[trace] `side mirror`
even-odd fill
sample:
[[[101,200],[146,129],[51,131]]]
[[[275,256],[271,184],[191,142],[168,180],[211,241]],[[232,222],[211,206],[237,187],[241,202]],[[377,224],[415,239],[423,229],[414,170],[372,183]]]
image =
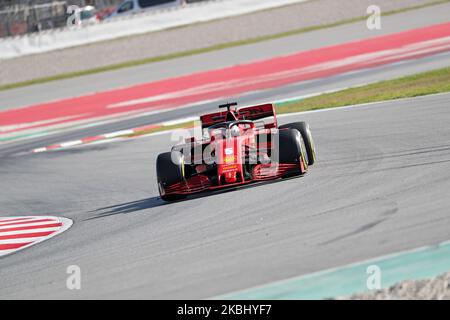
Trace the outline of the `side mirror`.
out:
[[[185,141],[185,143],[192,143],[196,142],[196,141],[195,137],[189,137],[191,138],[186,138]]]

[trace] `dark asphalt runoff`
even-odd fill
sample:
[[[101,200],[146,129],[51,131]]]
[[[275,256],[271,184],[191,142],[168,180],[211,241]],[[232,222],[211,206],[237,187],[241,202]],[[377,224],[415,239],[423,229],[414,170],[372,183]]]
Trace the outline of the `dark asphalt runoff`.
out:
[[[52,144],[70,141],[136,127],[197,115],[216,110],[218,105],[230,101],[238,101],[240,105],[245,105],[276,101],[304,95],[332,90],[390,79],[450,66],[450,52],[429,57],[405,61],[398,63],[375,68],[361,70],[331,77],[298,83],[273,89],[249,93],[236,97],[231,97],[226,100],[220,100],[203,104],[194,105],[190,107],[172,110],[147,116],[143,116],[95,126],[45,136],[11,143],[0,144],[0,159],[23,152],[27,152],[35,148],[47,146]]]
[[[121,142],[85,146],[53,152],[19,155],[24,151],[54,143],[202,113],[213,109],[217,103],[197,106],[24,141],[0,144],[0,216],[25,215],[54,215],[73,219],[74,225],[68,231],[49,240],[14,254],[0,258],[0,299],[75,298],[206,298],[387,254],[450,240],[450,126],[450,93],[364,106],[315,112],[280,118],[280,122],[309,121],[315,138],[318,160],[307,176],[207,195],[192,197],[185,201],[168,204],[159,199],[155,179],[155,163],[158,153],[168,151],[173,144],[168,133]],[[131,84],[155,80],[158,68],[165,67],[162,78],[199,71],[253,60],[255,51],[261,59],[315,47],[370,37],[363,22],[278,40],[278,47],[268,46],[274,42],[262,43],[140,67],[141,73],[132,68],[115,71],[124,78],[108,73],[0,92],[0,100],[13,107],[123,86],[123,79]],[[393,78],[450,65],[450,53],[439,55],[292,85],[230,98],[244,104],[275,100]],[[385,18],[382,33],[390,33],[447,21],[449,11],[436,10],[437,6]],[[70,264],[81,267],[82,290],[67,290],[67,268]]]
[[[41,103],[130,86],[209,70],[247,63],[319,48],[410,30],[450,21],[450,3],[441,4],[388,16],[382,16],[382,28],[378,30],[369,30],[366,25],[366,21],[360,21],[331,28],[327,28],[248,45],[244,45],[186,57],[95,74],[4,91],[0,91],[0,109],[6,109]],[[366,12],[361,12],[362,16]]]
[[[301,51],[379,36],[450,21],[450,4],[446,3],[389,16],[382,16],[382,30],[368,30],[365,20],[332,28],[323,29],[259,43],[231,48],[182,58],[64,80],[4,91],[0,91],[1,110],[40,103],[148,82],[214,69],[295,53]],[[443,67],[450,66],[450,52],[422,59],[412,60],[368,70],[363,70],[328,78],[294,84],[280,88],[252,93],[238,97],[228,97],[232,100],[237,100],[242,104],[271,101],[308,94],[394,78]],[[0,144],[0,158],[15,153],[53,144],[135,127],[200,114],[215,109],[219,102],[200,104],[187,108],[105,124],[79,130],[75,130],[11,144]]]
[[[358,107],[318,112],[280,118],[281,122],[305,120],[311,124],[317,148],[318,162],[304,177],[192,198],[181,202],[166,204],[159,199],[155,179],[155,162],[157,154],[168,150],[172,144],[169,133],[151,137],[27,156],[4,158],[1,165],[0,198],[2,216],[27,214],[60,215],[74,220],[74,226],[66,232],[45,242],[18,253],[0,258],[0,298],[71,298],[205,298],[399,251],[437,243],[450,239],[449,197],[450,181],[450,111],[450,93]],[[81,290],[67,290],[66,285],[68,265],[79,265],[83,281]]]

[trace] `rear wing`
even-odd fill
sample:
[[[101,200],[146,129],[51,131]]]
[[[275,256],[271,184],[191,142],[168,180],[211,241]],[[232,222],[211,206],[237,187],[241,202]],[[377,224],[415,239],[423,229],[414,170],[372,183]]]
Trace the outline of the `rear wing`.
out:
[[[266,104],[241,108],[237,110],[233,111],[235,115],[238,120],[248,120],[255,121],[265,119],[271,117],[273,118],[267,121],[263,121],[265,128],[277,128],[277,122],[274,105],[270,103]],[[224,112],[219,112],[203,115],[200,118],[202,125],[202,129],[203,129],[218,123],[225,122],[227,117],[227,111],[222,111]]]
[[[263,122],[266,128],[272,128],[277,127],[277,121],[275,112],[275,108],[273,104],[269,103],[270,104],[256,105],[258,106],[245,107],[238,110],[238,119],[243,120],[248,120],[255,121],[263,119],[268,120]],[[265,119],[267,118],[273,118],[271,119]]]

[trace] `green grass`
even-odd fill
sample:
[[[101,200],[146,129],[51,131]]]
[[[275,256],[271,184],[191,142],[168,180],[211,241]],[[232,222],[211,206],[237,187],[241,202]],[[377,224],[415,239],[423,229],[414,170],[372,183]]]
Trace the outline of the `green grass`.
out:
[[[450,92],[450,67],[437,70],[385,81],[326,94],[291,102],[277,104],[276,109],[278,114],[321,109],[329,108],[387,100],[421,96],[431,94],[446,92]]]
[[[229,48],[272,40],[317,30],[321,29],[330,28],[367,19],[366,15],[356,18],[344,20],[335,23],[318,25],[305,28],[302,28],[276,34],[251,38],[239,41],[230,42],[202,48],[148,58],[136,60],[80,71],[74,72],[62,73],[57,75],[19,82],[2,85],[0,85],[0,91],[54,81],[73,78],[93,74],[141,65],[195,55],[214,51]],[[391,15],[440,4],[450,2],[450,0],[438,0],[436,1],[411,7],[382,13],[385,16]]]
[[[309,98],[290,102],[276,103],[275,105],[277,114],[281,114],[304,111],[331,108],[350,105],[381,101],[420,96],[438,93],[450,92],[450,67],[400,78],[348,89],[331,93],[324,94]],[[145,130],[128,135],[126,137],[134,137],[162,131],[167,131],[182,128],[191,128],[195,125],[194,121]]]

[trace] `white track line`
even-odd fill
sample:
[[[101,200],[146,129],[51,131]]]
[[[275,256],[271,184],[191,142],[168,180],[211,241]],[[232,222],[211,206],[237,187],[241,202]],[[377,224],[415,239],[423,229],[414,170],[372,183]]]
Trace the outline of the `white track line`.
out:
[[[43,232],[56,231],[60,229],[60,227],[53,227],[49,228],[43,228],[24,230],[10,231],[6,232],[2,232],[0,235],[3,236],[13,235],[24,234],[32,233],[37,232]]]
[[[32,237],[34,238],[29,237],[31,238],[26,238],[10,239],[0,240],[0,245],[3,244],[21,243],[29,243],[38,241],[42,237]]]

